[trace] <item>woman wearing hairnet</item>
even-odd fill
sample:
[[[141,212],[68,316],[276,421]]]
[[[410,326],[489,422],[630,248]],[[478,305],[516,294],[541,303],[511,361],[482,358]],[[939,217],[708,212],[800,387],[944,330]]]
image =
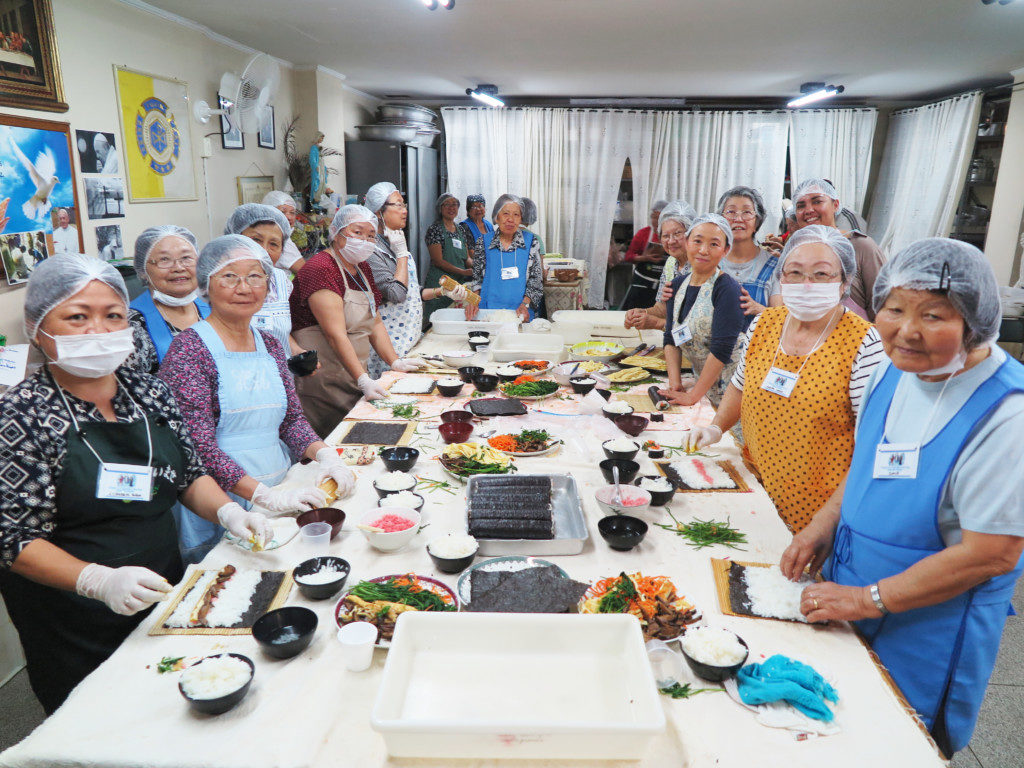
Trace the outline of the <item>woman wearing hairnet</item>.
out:
[[[255,329],[251,317],[264,303],[269,278],[275,270],[264,248],[242,235],[226,235],[213,240],[202,249],[197,269],[201,291],[209,298],[211,316],[176,337],[158,373],[166,381],[186,416],[186,422],[204,465],[221,488],[246,507],[256,504],[277,515],[326,505],[325,493],[316,487],[278,488],[293,461],[291,457],[315,459],[321,465],[318,483],[331,476],[339,485],[339,497],[348,494],[355,480],[337,453],[322,442],[305,419],[280,342],[270,332]],[[184,514],[178,522],[183,556],[186,562],[199,562],[219,540],[224,530],[213,523]]]
[[[460,223],[466,227],[472,238],[471,252],[475,250],[477,242],[481,242],[485,234],[493,234],[494,226],[486,217],[486,201],[483,195],[467,195],[466,204],[467,218]]]
[[[804,528],[846,476],[853,452],[855,420],[868,376],[884,355],[876,329],[840,303],[855,276],[854,252],[848,240],[834,227],[812,226],[801,229],[790,238],[780,258],[779,275],[784,306],[769,308],[755,318],[737,346],[738,366],[711,426],[694,429],[685,437],[689,447],[701,448],[719,441],[724,431],[741,422],[745,456],[754,465],[782,520],[796,533]]]
[[[541,237],[530,229],[538,221],[538,209],[536,204],[531,198],[523,197],[522,199],[524,212],[521,227],[524,230],[530,232],[538,242],[538,246],[541,253],[546,253],[545,245]]]
[[[459,207],[459,201],[455,196],[445,193],[440,196],[436,203],[437,218],[426,231],[425,240],[431,263],[424,285],[428,289],[439,289],[442,276],[446,274],[459,284],[472,276],[470,249],[473,241],[472,237],[464,226],[455,222]],[[427,320],[435,309],[451,306],[452,301],[443,297],[427,300],[424,305],[424,315]]]
[[[291,304],[296,340],[304,346],[317,352],[323,368],[317,376],[298,378],[296,386],[306,417],[319,436],[326,437],[363,395],[369,400],[387,397],[387,390],[366,371],[372,349],[394,369],[407,371],[415,368],[398,357],[378,310],[382,298],[367,262],[376,249],[377,216],[363,205],[345,205],[336,212],[329,227],[330,247],[310,258],[297,278]]]
[[[778,257],[756,243],[755,237],[765,220],[765,206],[761,194],[754,188],[743,186],[737,186],[728,190],[719,197],[717,211],[732,225],[733,245],[728,255],[721,263],[723,271],[733,277],[742,286],[741,303],[748,318],[760,313],[768,306],[777,306],[782,303],[776,270]]]
[[[187,229],[173,224],[146,228],[135,241],[134,269],[146,289],[131,302],[127,320],[133,326],[136,349],[128,362],[139,371],[154,374],[167,351],[174,336],[209,315],[209,307],[199,295],[196,277],[197,248],[196,237]]]
[[[39,264],[29,278],[24,305],[24,332],[46,357],[46,365],[0,397],[0,463],[5,469],[0,475],[0,590],[24,648],[31,686],[48,714],[55,711],[75,685],[106,659],[138,624],[152,604],[164,598],[183,573],[171,508],[180,499],[205,520],[216,520],[240,537],[267,537],[269,530],[265,516],[247,512],[228,498],[206,474],[173,395],[162,381],[123,364],[133,349],[125,284],[113,266],[83,255],[58,254]]]
[[[674,201],[669,203],[661,210],[658,222],[658,230],[659,240],[668,256],[665,262],[655,295],[658,299],[654,305],[645,309],[637,307],[627,310],[624,323],[625,328],[657,329],[662,331],[665,327],[667,298],[662,298],[666,286],[670,286],[677,275],[689,268],[686,253],[686,233],[697,217],[697,213],[690,204],[684,201]]]
[[[664,248],[658,238],[659,222],[661,211],[669,204],[664,200],[658,200],[654,204],[650,213],[650,225],[642,228],[636,232],[625,255],[625,261],[634,265],[630,286],[619,310],[626,310],[653,305],[657,300],[658,296],[656,288],[663,271],[666,256]]]
[[[520,228],[526,209],[521,198],[506,193],[496,201],[492,213],[492,218],[497,227],[496,232],[485,236],[477,243],[474,255],[472,290],[481,296],[480,306],[466,305],[466,317],[472,319],[480,309],[496,309],[515,310],[524,322],[531,320],[543,301],[543,275],[539,242],[533,234]]]
[[[265,205],[275,208],[284,215],[290,227],[294,230],[298,214],[295,201],[293,197],[284,192],[275,190],[267,193],[261,202]],[[281,255],[275,263],[275,268],[297,274],[306,261],[289,235],[284,243]]]
[[[800,608],[810,621],[854,620],[947,756],[968,744],[996,656],[1011,597],[1024,564],[1024,482],[1017,470],[1024,460],[1024,368],[994,344],[1001,321],[999,290],[991,268],[978,248],[956,240],[929,238],[909,245],[879,271],[873,297],[877,326],[888,358],[872,374],[858,419],[855,451],[848,476],[806,529],[796,536],[779,563],[785,575],[796,579],[808,565],[814,574],[824,565],[828,581],[805,588]]]

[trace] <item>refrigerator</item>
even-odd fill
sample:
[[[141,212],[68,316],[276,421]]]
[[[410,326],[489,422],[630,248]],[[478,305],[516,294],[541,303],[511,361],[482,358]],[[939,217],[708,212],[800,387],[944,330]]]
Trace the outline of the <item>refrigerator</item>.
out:
[[[425,278],[430,259],[424,241],[427,229],[436,217],[435,204],[439,194],[438,149],[393,142],[352,140],[345,142],[346,192],[362,197],[374,183],[390,180],[405,196],[409,207],[409,214],[406,232],[407,244],[416,262],[421,283]]]

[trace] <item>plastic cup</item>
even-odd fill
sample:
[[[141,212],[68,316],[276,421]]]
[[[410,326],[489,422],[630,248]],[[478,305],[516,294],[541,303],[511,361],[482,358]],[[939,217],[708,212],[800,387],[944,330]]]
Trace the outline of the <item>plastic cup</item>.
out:
[[[369,622],[352,622],[339,629],[337,636],[339,641],[342,645],[345,666],[350,671],[359,672],[367,670],[372,662],[374,646],[377,638],[377,627]]]
[[[645,645],[652,670],[659,688],[668,687],[682,679],[685,667],[684,660],[681,654],[671,649],[666,642],[659,640],[650,640]]]
[[[302,547],[314,556],[324,555],[328,553],[331,534],[331,528],[330,524],[322,522],[314,522],[305,525],[300,528],[299,534]]]

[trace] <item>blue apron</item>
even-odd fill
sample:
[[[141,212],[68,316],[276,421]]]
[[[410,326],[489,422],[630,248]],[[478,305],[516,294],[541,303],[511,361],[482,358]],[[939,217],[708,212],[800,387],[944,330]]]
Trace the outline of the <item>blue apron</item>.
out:
[[[231,352],[226,349],[221,339],[206,320],[193,325],[215,361],[219,382],[218,394],[219,418],[216,433],[218,447],[243,468],[248,475],[270,487],[281,482],[291,465],[289,453],[279,437],[279,429],[287,410],[286,392],[276,360],[267,352],[262,335],[254,331],[256,352]],[[187,562],[198,562],[216,545],[224,531],[222,527],[192,514],[184,513],[177,519],[183,559]],[[252,502],[229,492],[229,497],[247,509],[251,508]]]
[[[460,223],[464,225],[469,229],[474,238],[474,242],[478,241],[486,235],[493,235],[494,231],[494,228],[490,221],[484,218],[485,233],[481,233],[475,222],[471,219],[467,218]]]
[[[936,518],[944,486],[967,439],[1009,393],[1024,391],[1024,368],[1010,358],[971,395],[970,399],[933,439],[921,447],[917,479],[873,479],[873,465],[877,445],[883,441],[885,420],[902,373],[891,365],[863,408],[832,556],[826,568],[833,582],[862,587],[899,573],[945,547]],[[1014,587],[1024,565],[1023,557],[1012,572],[989,580],[964,593],[939,604],[855,622],[943,750],[950,755],[969,743],[995,660]]]
[[[130,307],[141,313],[145,319],[148,332],[156,350],[158,362],[162,362],[171,342],[173,337],[165,319],[159,312],[149,290],[144,290],[130,303]],[[201,299],[197,298],[194,302],[201,318],[206,319],[211,311],[209,305]]]
[[[275,337],[281,343],[286,359],[291,353],[289,338],[291,331],[291,317],[289,299],[291,283],[286,274],[282,270],[274,269],[271,273],[267,296],[262,307],[253,316],[250,324],[252,328],[264,331]]]
[[[768,285],[770,285],[772,276],[777,266],[778,259],[769,259],[762,267],[756,279],[750,283],[740,283],[748,292],[753,300],[766,307],[769,305]]]
[[[502,251],[499,242],[496,248],[490,248],[495,236],[493,232],[484,235],[484,247],[485,269],[481,292],[480,309],[506,309],[515,310],[521,305],[525,297],[530,250],[533,240],[533,234],[527,231],[522,231],[525,247],[510,251]],[[514,279],[502,280],[501,275],[502,268],[514,266],[518,267],[518,277]],[[536,316],[531,305],[529,316],[531,320]]]

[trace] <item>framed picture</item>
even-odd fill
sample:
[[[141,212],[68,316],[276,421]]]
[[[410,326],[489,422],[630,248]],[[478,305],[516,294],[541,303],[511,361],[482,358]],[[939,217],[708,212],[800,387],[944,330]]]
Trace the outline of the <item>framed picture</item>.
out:
[[[247,203],[260,203],[266,194],[274,189],[274,180],[273,176],[241,176],[237,178],[238,195],[239,205]]]
[[[36,263],[56,252],[82,252],[84,247],[72,154],[71,132],[68,123],[0,115],[0,252],[8,281],[13,284],[25,281]]]
[[[88,219],[116,218],[124,216],[124,181],[119,177],[93,177],[84,179],[86,195]]]
[[[262,148],[272,149],[276,149],[276,140],[275,117],[274,108],[269,106],[270,115],[269,119],[265,122],[258,133],[258,146]]]
[[[220,115],[222,145],[223,149],[240,150],[244,149],[244,135],[237,125],[226,115]],[[230,103],[218,94],[219,109],[226,109]]]
[[[14,107],[66,113],[68,109],[64,96],[50,0],[7,0],[0,5],[0,106]]]
[[[116,145],[115,135],[111,133],[81,130],[76,130],[76,142],[79,158],[79,168],[83,174],[119,174],[120,165]]]
[[[121,228],[120,224],[98,225],[95,230],[97,245],[97,253],[100,258],[108,262],[121,262],[125,261]]]
[[[197,188],[191,138],[188,85],[183,81],[136,71],[114,64],[114,70],[122,144],[125,162],[129,202],[136,203],[197,200]]]

